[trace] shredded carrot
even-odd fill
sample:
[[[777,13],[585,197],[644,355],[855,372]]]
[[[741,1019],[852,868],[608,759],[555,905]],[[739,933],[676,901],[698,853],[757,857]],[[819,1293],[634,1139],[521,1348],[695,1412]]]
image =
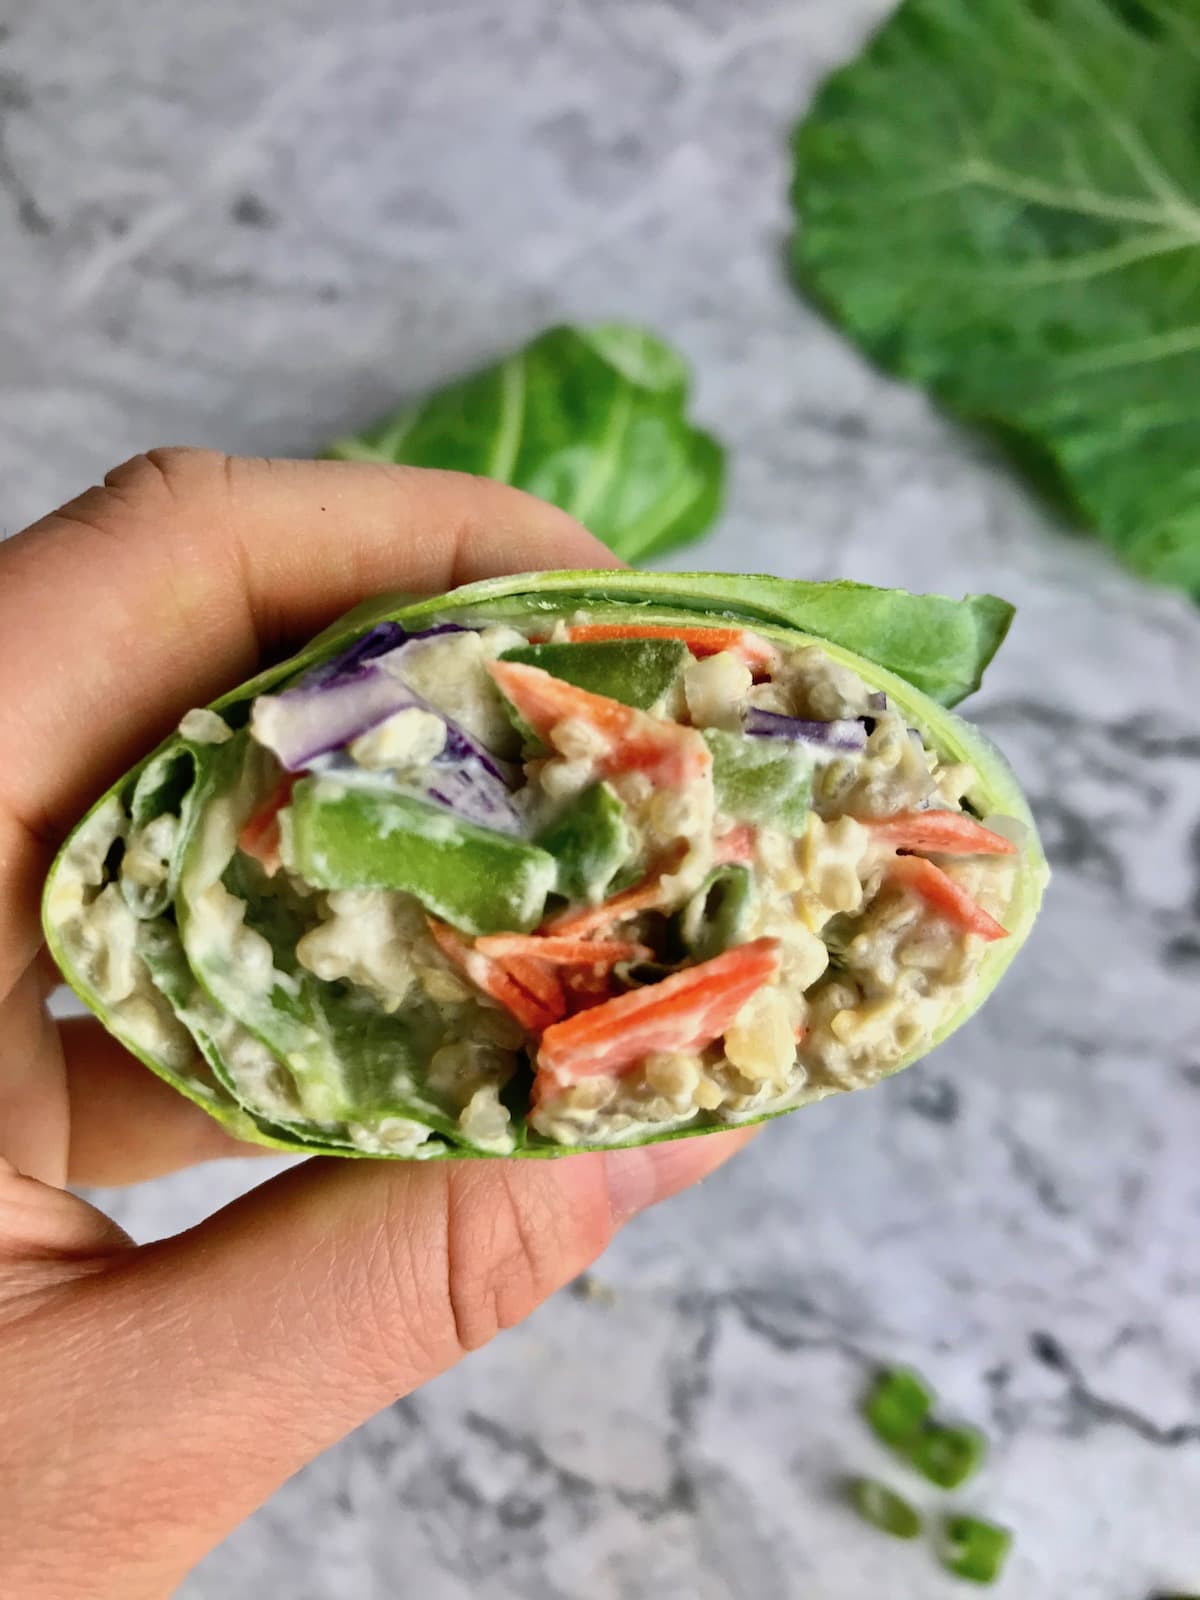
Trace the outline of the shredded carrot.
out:
[[[882,818],[857,818],[871,834],[894,849],[945,854],[986,854],[1009,855],[1016,853],[1017,847],[1012,841],[986,828],[966,813],[933,809],[926,811],[905,812]]]
[[[476,942],[476,949],[491,958],[506,959],[525,956],[550,964],[563,966],[600,965],[611,966],[617,962],[649,959],[652,953],[646,946],[630,941],[589,939],[548,934],[520,935],[516,933],[481,936]]]
[[[549,922],[546,926],[550,934],[582,938],[626,920],[645,910],[655,909],[664,904],[663,871],[658,871],[600,905],[567,912]]]
[[[238,838],[238,848],[259,862],[270,877],[281,868],[279,814],[290,802],[293,789],[300,774],[287,774],[275,790],[252,815],[243,826]]]
[[[743,628],[680,625],[625,623],[617,624],[592,623],[568,625],[566,631],[569,641],[576,642],[672,638],[682,641],[694,656],[703,657],[726,651],[736,652],[753,671],[770,672],[779,662],[779,653],[773,645]]]
[[[513,955],[500,960],[497,964],[502,972],[557,1019],[567,1014],[567,1004],[560,977],[552,964],[527,955]]]
[[[603,695],[592,694],[525,663],[495,661],[488,663],[488,671],[500,689],[541,739],[549,743],[555,726],[569,719],[582,723],[600,736],[595,765],[598,776],[613,776],[632,771],[642,771],[664,786],[680,787],[711,768],[711,757],[699,731],[651,716]]]
[[[541,1099],[588,1076],[619,1074],[635,1066],[653,1051],[700,1050],[724,1033],[748,999],[780,970],[779,940],[761,937],[647,987],[623,993],[553,1025],[544,1033],[538,1050],[536,1094]]]
[[[1007,937],[1007,931],[943,870],[923,857],[912,855],[899,855],[889,864],[887,875],[889,881],[911,889],[919,895],[936,911],[957,927],[991,941]]]
[[[566,1000],[559,989],[549,996],[535,992],[542,984],[540,975],[525,972],[536,988],[528,988],[518,976],[480,953],[457,930],[427,915],[430,932],[442,953],[478,988],[505,1008],[529,1031],[539,1033],[566,1014]]]

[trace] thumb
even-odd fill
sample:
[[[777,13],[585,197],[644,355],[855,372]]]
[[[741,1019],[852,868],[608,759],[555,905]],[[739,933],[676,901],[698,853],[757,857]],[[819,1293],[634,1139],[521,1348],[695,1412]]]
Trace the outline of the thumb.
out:
[[[314,1160],[285,1174],[173,1241],[111,1255],[104,1270],[66,1282],[9,1330],[0,1321],[0,1388],[12,1387],[3,1458],[16,1465],[9,1484],[0,1459],[0,1571],[27,1600],[70,1593],[73,1579],[95,1600],[159,1597],[294,1471],[366,1418],[517,1322],[592,1261],[628,1217],[713,1171],[750,1136],[745,1131],[615,1152],[542,1161],[390,1165]],[[18,1383],[5,1370],[22,1335],[35,1360],[16,1352]]]

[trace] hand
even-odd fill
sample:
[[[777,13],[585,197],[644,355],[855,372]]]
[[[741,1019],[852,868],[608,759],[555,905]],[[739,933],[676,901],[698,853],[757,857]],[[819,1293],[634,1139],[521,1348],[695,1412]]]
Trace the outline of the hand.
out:
[[[73,503],[0,547],[0,1514],[0,1592],[31,1600],[159,1597],[291,1473],[366,1418],[522,1318],[593,1260],[629,1216],[714,1170],[746,1137],[739,1133],[560,1161],[411,1164],[308,1160],[176,1239],[141,1248],[63,1185],[132,1183],[197,1161],[249,1151],[134,1060],[91,1019],[52,1024],[43,1003],[58,977],[41,945],[39,890],[56,845],[87,804],[180,719],[368,594],[398,588],[433,591],[512,570],[613,564],[609,553],[566,515],[506,487],[452,475],[362,465],[232,460],[202,452],[165,451],[132,460]]]

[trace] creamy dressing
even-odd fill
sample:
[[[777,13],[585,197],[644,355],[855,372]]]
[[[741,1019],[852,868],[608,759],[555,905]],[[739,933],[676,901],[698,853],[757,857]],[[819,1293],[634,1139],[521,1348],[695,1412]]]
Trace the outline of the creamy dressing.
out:
[[[526,637],[512,628],[496,628],[448,634],[410,644],[401,657],[383,658],[387,668],[436,709],[446,713],[490,749],[503,753],[514,747],[514,734],[503,700],[486,670],[487,662],[494,660],[505,650],[526,644]]]

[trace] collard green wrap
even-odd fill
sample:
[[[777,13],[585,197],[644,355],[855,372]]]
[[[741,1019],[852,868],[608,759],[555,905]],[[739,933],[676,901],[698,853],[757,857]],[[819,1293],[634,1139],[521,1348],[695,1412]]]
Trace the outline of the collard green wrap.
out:
[[[988,595],[955,600],[847,583],[813,583],[733,575],[596,571],[523,574],[476,583],[437,597],[391,596],[367,603],[329,628],[300,653],[184,718],[178,731],[102,797],[68,838],[48,875],[43,908],[47,941],[67,981],[117,1038],[150,1068],[244,1140],[297,1152],[427,1159],[491,1155],[539,1156],[702,1133],[780,1113],[849,1085],[816,1076],[777,1101],[743,1111],[708,1111],[577,1141],[540,1134],[529,1121],[530,1072],[525,1067],[499,1090],[507,1119],[503,1136],[471,1133],[430,1083],[429,1066],[441,1043],[438,1009],[424,998],[388,1007],[351,982],[326,980],[296,961],[298,903],[238,848],[268,754],[249,737],[252,702],[315,681],[381,624],[398,624],[397,636],[509,627],[536,641],[583,617],[591,627],[686,633],[733,624],[778,653],[816,644],[834,666],[848,668],[941,760],[971,772],[962,803],[973,817],[1015,819],[1015,870],[1005,912],[1007,937],[988,944],[954,1013],[893,1067],[910,1064],[965,1020],[993,989],[1033,924],[1047,872],[1031,817],[1008,764],[980,733],[947,709],[973,690],[1007,630],[1012,608]],[[505,765],[459,729],[462,748],[455,776],[470,788],[471,821],[455,825],[484,840],[500,887],[515,860],[540,909],[553,876],[539,877],[563,825],[547,832],[540,846],[521,839],[497,780]],[[355,878],[339,817],[376,804],[367,789],[331,789],[323,808],[313,801],[313,777],[289,777],[291,850],[318,867],[313,880],[323,892]],[[426,914],[440,916],[446,940],[522,925],[520,906],[488,907],[490,922],[474,926],[425,891],[425,868],[445,842],[422,799],[412,801],[430,843],[408,860]],[[599,784],[585,827],[591,871],[620,830]],[[122,851],[151,838],[163,863],[159,873],[121,872]],[[393,921],[378,937],[403,942],[403,927]],[[604,871],[619,891],[619,850]],[[707,736],[720,768],[722,734]],[[771,733],[769,710],[752,732]],[[509,654],[539,660],[536,645]]]

